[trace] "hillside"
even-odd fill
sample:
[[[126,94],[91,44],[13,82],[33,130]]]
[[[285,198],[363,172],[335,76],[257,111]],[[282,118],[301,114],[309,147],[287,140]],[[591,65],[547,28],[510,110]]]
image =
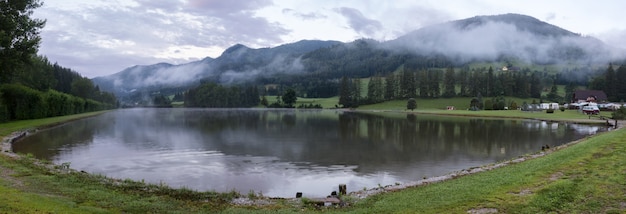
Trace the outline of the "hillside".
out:
[[[296,72],[303,69],[299,59],[303,54],[320,48],[333,46],[340,43],[335,41],[304,40],[291,44],[287,44],[272,48],[252,49],[240,44],[235,45],[225,50],[222,55],[215,59],[208,57],[202,60],[179,65],[174,65],[163,63],[130,67],[112,75],[94,78],[93,81],[103,90],[113,92],[123,99],[135,92],[149,93],[169,88],[186,89],[197,84],[202,80],[214,81],[222,83],[237,83],[256,76],[270,76],[277,73]]]
[[[488,62],[495,62],[506,65],[515,62],[540,65],[603,66],[616,59],[609,47],[597,39],[579,35],[529,16],[513,14],[490,16],[479,16],[430,26],[419,29],[393,40],[383,42],[367,39],[361,39],[348,43],[328,41],[305,40],[272,48],[250,48],[240,44],[235,45],[225,50],[222,55],[214,59],[207,58],[203,60],[181,65],[159,64],[144,66],[135,66],[109,76],[95,78],[94,80],[103,90],[112,91],[123,99],[133,93],[141,92],[147,95],[167,89],[178,91],[197,85],[201,80],[227,84],[235,84],[252,82],[266,84],[299,84],[314,81],[324,81],[335,80],[343,76],[356,77],[367,77],[392,72],[402,66],[411,69],[420,69],[458,67],[473,63]]]

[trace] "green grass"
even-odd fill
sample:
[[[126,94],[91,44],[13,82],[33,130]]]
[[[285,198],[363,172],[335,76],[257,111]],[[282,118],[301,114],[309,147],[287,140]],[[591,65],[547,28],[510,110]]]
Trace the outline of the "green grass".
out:
[[[92,112],[80,114],[55,117],[39,119],[27,120],[13,121],[4,123],[0,123],[0,137],[2,137],[17,131],[26,130],[35,128],[40,127],[52,126],[58,124],[69,121],[83,118],[98,115],[107,111],[100,111],[98,112]]]
[[[10,171],[8,176],[14,179],[4,179],[0,184],[0,200],[8,203],[0,203],[0,213],[47,213],[51,212],[58,213],[163,213],[170,212],[187,213],[202,210],[206,212],[216,212],[229,206],[229,201],[239,193],[198,192],[183,188],[175,189],[161,185],[148,184],[141,182],[129,180],[111,179],[103,176],[77,172],[66,172],[62,170],[49,169],[38,161],[28,156],[17,158],[1,155],[0,160],[0,168],[4,171]]]
[[[320,104],[323,108],[327,109],[330,108],[334,108],[337,103],[338,105],[339,96],[334,96],[336,97],[324,98],[305,98],[299,97],[297,98],[295,106],[297,107],[301,104]],[[266,100],[267,99],[269,104],[274,103],[275,103],[277,99],[276,96],[266,96]],[[263,106],[258,106],[261,107]]]
[[[592,137],[581,143],[543,157],[486,172],[471,175],[448,181],[375,196],[359,203],[353,208],[346,210],[355,213],[411,213],[417,211],[421,213],[467,213],[470,209],[495,208],[500,213],[597,213],[607,212],[623,213],[626,209],[623,203],[626,199],[626,137],[626,129]]]
[[[416,98],[417,102],[417,109],[446,109],[447,106],[453,106],[457,109],[468,109],[471,101],[474,98],[468,97],[456,97],[454,98],[439,98],[435,99],[423,98]],[[360,106],[359,109],[367,109],[390,110],[402,110],[406,109],[407,100],[394,100],[392,101],[387,101],[382,103],[369,105]],[[528,103],[532,103],[534,101],[539,102],[539,99],[527,98],[526,99],[513,97],[505,97],[507,106],[512,101],[516,102],[518,106],[521,106],[524,102]],[[483,101],[493,98],[489,97],[483,97]]]

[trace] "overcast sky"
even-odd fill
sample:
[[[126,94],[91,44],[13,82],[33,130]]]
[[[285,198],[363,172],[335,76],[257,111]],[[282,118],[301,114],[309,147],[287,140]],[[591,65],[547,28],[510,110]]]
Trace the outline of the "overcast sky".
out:
[[[48,20],[46,26],[42,31],[42,42],[39,52],[51,61],[72,69],[89,78],[112,74],[134,65],[147,65],[162,62],[180,64],[208,57],[218,57],[224,49],[238,43],[254,48],[272,47],[305,39],[332,40],[347,42],[360,38],[371,38],[381,41],[394,39],[406,33],[429,25],[481,15],[493,15],[509,13],[525,14],[573,32],[596,37],[611,45],[626,48],[626,24],[623,20],[626,1],[620,0],[526,0],[512,1],[490,0],[414,0],[408,1],[348,0],[109,0],[43,0],[44,6],[36,10],[35,17]]]

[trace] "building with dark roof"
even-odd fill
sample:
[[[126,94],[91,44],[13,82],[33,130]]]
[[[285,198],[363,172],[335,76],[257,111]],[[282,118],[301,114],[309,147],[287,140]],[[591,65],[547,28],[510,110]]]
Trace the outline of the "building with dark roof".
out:
[[[588,102],[596,102],[594,103],[606,102],[608,101],[607,96],[603,91],[597,90],[578,90],[573,93],[571,102],[573,103]]]

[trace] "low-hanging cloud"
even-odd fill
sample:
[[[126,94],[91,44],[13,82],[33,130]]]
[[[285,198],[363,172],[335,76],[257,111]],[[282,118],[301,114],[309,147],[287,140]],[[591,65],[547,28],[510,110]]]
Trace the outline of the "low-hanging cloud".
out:
[[[607,63],[617,57],[614,53],[605,49],[600,41],[592,38],[584,37],[573,34],[565,36],[551,36],[541,35],[519,28],[513,24],[501,22],[487,21],[487,22],[466,26],[462,29],[458,26],[452,23],[428,27],[410,34],[390,43],[394,49],[400,48],[422,54],[441,54],[460,62],[468,62],[474,60],[495,60],[502,56],[513,56],[526,62],[547,63],[555,63],[567,60],[578,60],[596,63]],[[580,59],[568,59],[568,57],[576,57],[576,50],[586,53],[585,57]]]
[[[345,7],[337,8],[334,10],[348,19],[349,26],[356,32],[364,36],[369,37],[374,37],[375,34],[383,29],[382,25],[379,21],[367,18],[357,9]]]
[[[283,15],[284,14],[288,14],[299,18],[303,20],[310,20],[323,19],[327,18],[327,16],[320,14],[312,12],[308,13],[302,13],[294,10],[292,9],[286,8],[282,10]]]

